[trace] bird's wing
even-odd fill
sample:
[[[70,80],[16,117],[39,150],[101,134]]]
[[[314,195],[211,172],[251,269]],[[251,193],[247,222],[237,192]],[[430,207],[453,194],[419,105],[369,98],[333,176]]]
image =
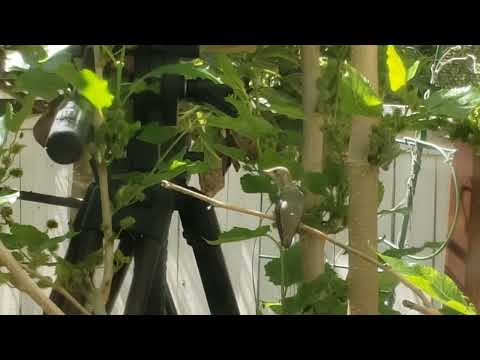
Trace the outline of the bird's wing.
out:
[[[291,244],[292,240],[296,233],[302,218],[304,209],[304,195],[296,186],[283,189],[276,207],[276,215],[279,220],[277,225],[282,243],[288,246]]]

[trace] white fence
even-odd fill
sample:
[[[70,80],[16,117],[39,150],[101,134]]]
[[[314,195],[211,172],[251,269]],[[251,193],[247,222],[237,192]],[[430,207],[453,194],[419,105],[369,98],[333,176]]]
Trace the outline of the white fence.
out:
[[[418,245],[428,241],[444,241],[447,232],[450,172],[440,156],[425,155],[418,183],[408,237],[409,244]],[[266,241],[249,241],[222,246],[241,314],[255,314],[255,293],[258,287],[260,299],[271,300],[279,298],[279,289],[269,283],[265,276],[263,267],[268,260],[261,259],[260,255],[277,256],[276,249]],[[192,251],[182,236],[181,226],[176,215],[170,227],[168,267],[168,281],[180,314],[209,314],[208,308]],[[25,171],[22,179],[11,184],[16,188],[27,191],[32,191],[61,196],[69,196],[72,172],[71,166],[59,166],[51,161],[40,146],[34,141],[31,129],[32,120],[25,126],[23,143],[27,145],[19,159],[19,164]],[[47,219],[56,219],[60,225],[57,231],[60,235],[67,231],[67,218],[68,210],[64,208],[19,201],[13,208],[18,220],[23,223],[43,227]],[[394,203],[403,199],[410,170],[410,157],[406,154],[400,156],[389,170],[380,174],[385,187],[385,194],[381,209],[393,208]],[[0,314],[41,314],[41,309],[25,295],[4,285],[0,290]],[[219,194],[217,198],[248,208],[261,210],[261,199],[258,195],[243,194],[240,185],[241,174],[230,171],[227,177],[225,189]],[[228,230],[235,226],[254,228],[258,226],[258,219],[220,209],[216,211],[223,231]],[[385,234],[389,240],[393,231],[398,233],[401,226],[401,218],[388,216],[379,220],[379,235]],[[348,265],[348,258],[338,249],[327,245],[328,262],[342,267]],[[131,278],[130,270],[114,310],[115,315],[122,313]],[[400,286],[398,292],[397,308],[408,314],[408,309],[403,309],[399,303],[404,298],[413,299],[411,291]],[[427,263],[443,270],[443,255]],[[336,238],[346,241],[347,233],[341,233]],[[339,274],[346,275],[346,270],[338,267]],[[52,273],[52,269],[45,269],[46,274]]]

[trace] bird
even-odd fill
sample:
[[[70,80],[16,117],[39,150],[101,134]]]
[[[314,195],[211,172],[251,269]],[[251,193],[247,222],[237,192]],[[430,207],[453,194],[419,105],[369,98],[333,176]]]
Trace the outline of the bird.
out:
[[[285,248],[289,248],[291,244],[301,222],[304,211],[304,194],[300,189],[293,181],[289,171],[286,167],[278,166],[263,171],[267,175],[275,182],[279,189],[278,198],[275,205],[275,220],[280,239],[281,245]]]

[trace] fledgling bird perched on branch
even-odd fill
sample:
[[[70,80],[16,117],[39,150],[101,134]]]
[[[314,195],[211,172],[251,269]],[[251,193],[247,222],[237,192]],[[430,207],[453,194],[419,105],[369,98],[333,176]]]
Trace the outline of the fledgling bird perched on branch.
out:
[[[275,213],[276,223],[282,246],[286,248],[290,247],[291,244],[301,222],[304,210],[304,194],[293,181],[288,169],[284,167],[275,167],[264,171],[264,173],[271,177],[277,185],[279,189],[279,197],[275,206]]]

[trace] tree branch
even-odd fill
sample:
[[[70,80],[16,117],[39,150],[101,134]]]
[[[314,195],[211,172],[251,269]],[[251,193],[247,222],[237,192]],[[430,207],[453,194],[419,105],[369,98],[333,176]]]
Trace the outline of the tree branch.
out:
[[[302,223],[299,227],[299,231],[312,235],[318,239],[330,242],[350,253],[362,258],[362,259],[375,265],[396,278],[416,294],[422,301],[426,308],[431,308],[431,303],[421,290],[416,287],[401,275],[391,270],[389,266],[382,264],[372,257],[360,251],[333,239],[319,230]],[[176,184],[166,181],[162,181],[161,184],[164,188],[178,192],[199,199],[216,207],[226,209],[245,214],[273,221],[275,221],[274,217],[270,215],[254,210],[246,209],[236,205],[226,203],[192,191]]]
[[[416,304],[408,300],[405,300],[402,302],[403,306],[404,306],[410,309],[415,310],[425,315],[444,315],[436,309],[429,307],[425,307],[418,304]]]
[[[110,199],[108,177],[108,170],[107,165],[102,158],[102,162],[97,164],[97,168],[99,183],[101,203],[102,221],[103,241],[104,257],[103,261],[104,265],[104,271],[99,291],[94,296],[101,295],[102,301],[95,300],[95,313],[106,313],[105,307],[110,294],[113,276],[114,250],[114,239],[112,239],[113,232],[112,225],[112,213]],[[94,46],[95,73],[100,77],[103,77],[104,62],[101,55],[100,46]],[[95,114],[95,131],[101,126],[104,120],[98,110]],[[99,305],[103,303],[102,309]]]
[[[12,278],[12,282],[17,289],[27,294],[49,315],[65,315],[61,309],[47,297],[34,281],[29,276],[27,273],[11,254],[9,250],[5,247],[0,240],[0,264],[8,269]]]

